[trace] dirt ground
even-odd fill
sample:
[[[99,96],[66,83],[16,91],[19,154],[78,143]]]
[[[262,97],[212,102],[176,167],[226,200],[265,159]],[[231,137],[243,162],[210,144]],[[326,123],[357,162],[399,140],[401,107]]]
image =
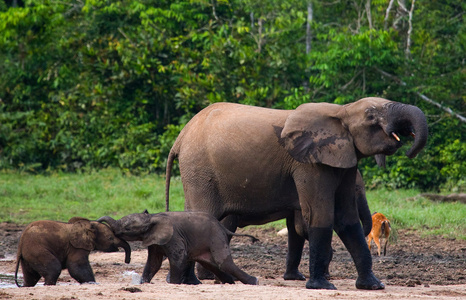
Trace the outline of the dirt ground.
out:
[[[337,291],[317,290],[306,290],[304,281],[285,281],[281,278],[284,272],[287,244],[287,237],[277,235],[277,230],[251,226],[238,232],[252,234],[261,240],[253,244],[248,238],[234,236],[231,247],[235,263],[245,271],[259,278],[259,286],[248,286],[239,282],[233,285],[216,284],[213,280],[203,280],[203,284],[195,286],[169,284],[164,281],[168,271],[168,261],[164,262],[162,268],[155,276],[150,284],[136,284],[145,264],[148,252],[137,243],[131,243],[133,249],[131,264],[124,264],[124,252],[110,253],[95,252],[91,254],[90,259],[98,284],[86,284],[80,285],[64,270],[60,276],[57,286],[43,286],[42,281],[34,288],[18,288],[12,285],[11,278],[14,273],[17,242],[23,227],[12,224],[0,223],[0,275],[0,299],[160,299],[177,299],[181,298],[202,299],[292,299],[301,298],[312,299],[326,297],[336,299],[411,299],[466,299],[466,241],[431,236],[422,238],[414,232],[406,231],[398,231],[396,240],[389,244],[387,256],[377,257],[375,244],[372,249],[373,257],[373,269],[376,276],[386,284],[385,290],[373,291],[362,291],[355,288],[356,271],[351,258],[339,239],[335,235],[332,243],[334,254],[330,269],[332,283],[337,287]],[[303,274],[308,275],[308,256],[305,248],[300,269]]]

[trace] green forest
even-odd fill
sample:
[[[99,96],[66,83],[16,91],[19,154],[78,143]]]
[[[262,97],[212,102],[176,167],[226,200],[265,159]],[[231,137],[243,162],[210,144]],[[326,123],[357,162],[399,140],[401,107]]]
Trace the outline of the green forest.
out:
[[[115,168],[131,174],[164,173],[168,153],[181,128],[200,110],[212,103],[223,101],[283,109],[293,109],[305,102],[325,102],[345,104],[371,95],[418,106],[426,114],[429,126],[429,140],[425,149],[414,159],[407,159],[404,148],[387,158],[387,169],[378,168],[373,158],[362,159],[359,164],[368,188],[384,187],[459,192],[466,191],[466,67],[466,0],[332,0],[326,1],[306,0],[156,0],[0,0],[0,169],[45,174],[52,172],[89,172],[106,168]]]

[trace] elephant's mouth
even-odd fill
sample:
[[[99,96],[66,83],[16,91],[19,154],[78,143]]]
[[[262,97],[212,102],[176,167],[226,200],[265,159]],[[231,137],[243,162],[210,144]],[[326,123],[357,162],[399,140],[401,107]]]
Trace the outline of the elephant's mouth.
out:
[[[415,140],[416,135],[411,125],[409,124],[403,124],[403,123],[393,128],[387,128],[387,134],[397,142],[397,146],[398,148],[402,146],[403,144],[401,137],[406,137],[410,136],[414,138]]]
[[[117,246],[113,245],[103,250],[100,251],[104,252],[118,252],[119,250],[119,248]]]

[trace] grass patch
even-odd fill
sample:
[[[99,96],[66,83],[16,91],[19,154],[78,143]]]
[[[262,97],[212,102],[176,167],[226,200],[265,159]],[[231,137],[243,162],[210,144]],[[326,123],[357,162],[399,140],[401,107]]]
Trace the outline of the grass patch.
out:
[[[20,224],[26,224],[33,221],[43,219],[66,221],[75,216],[80,216],[93,219],[106,215],[118,218],[131,213],[140,212],[147,208],[151,213],[165,211],[165,198],[164,194],[165,177],[157,175],[146,175],[136,176],[122,174],[119,170],[107,169],[87,174],[72,174],[54,173],[50,175],[34,175],[8,171],[0,172],[0,222],[12,222]],[[392,190],[380,189],[366,192],[371,212],[377,211],[382,213],[389,218],[395,231],[399,229],[412,229],[418,231],[422,234],[433,234],[462,239],[466,239],[466,205],[459,203],[440,203],[431,201],[420,196],[417,190]],[[179,178],[172,178],[170,192],[170,211],[184,210],[184,196],[181,182]],[[265,225],[280,228],[285,227],[285,221],[281,220]]]
[[[141,212],[146,209],[152,213],[160,212],[165,210],[165,198],[164,193],[165,179],[157,175],[149,175],[139,176],[125,175],[117,170],[108,169],[88,174],[62,174],[58,173],[46,176],[42,175],[21,174],[16,172],[0,172],[0,221],[24,224],[41,219],[66,221],[75,216],[80,216],[92,219],[96,219],[105,215],[109,215],[115,218],[119,218],[130,213]],[[184,210],[183,192],[181,181],[177,178],[171,178],[171,193],[170,210]]]
[[[416,190],[392,190],[380,189],[367,192],[367,199],[372,212],[376,211],[384,214],[391,222],[393,229],[412,229],[424,234],[434,234],[452,238],[466,239],[466,205],[458,202],[449,203],[443,202],[435,202],[420,196],[420,192]]]

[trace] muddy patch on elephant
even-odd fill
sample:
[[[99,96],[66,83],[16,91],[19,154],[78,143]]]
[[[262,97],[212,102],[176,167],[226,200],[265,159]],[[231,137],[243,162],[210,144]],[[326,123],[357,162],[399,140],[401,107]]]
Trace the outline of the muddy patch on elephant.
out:
[[[252,244],[249,238],[233,237],[231,248],[235,263],[248,274],[259,277],[260,287],[249,287],[240,283],[233,285],[220,285],[211,280],[205,280],[201,286],[169,285],[164,282],[168,271],[168,261],[164,262],[162,268],[149,285],[137,285],[141,292],[133,292],[128,288],[138,282],[148,255],[139,242],[130,242],[133,252],[131,264],[124,264],[124,252],[110,253],[93,252],[89,258],[99,285],[80,285],[64,270],[59,278],[57,287],[42,287],[19,289],[13,286],[11,281],[15,266],[15,254],[20,234],[24,227],[9,223],[0,223],[0,275],[0,280],[7,288],[0,289],[0,298],[31,299],[74,297],[78,299],[101,299],[116,296],[128,299],[149,299],[158,293],[158,298],[173,299],[180,297],[180,293],[196,299],[216,299],[236,293],[239,298],[284,299],[297,291],[305,296],[331,296],[335,298],[354,299],[362,299],[373,297],[375,292],[355,290],[356,271],[351,258],[338,237],[334,236],[332,243],[334,254],[330,267],[331,279],[339,291],[309,291],[304,288],[306,282],[286,281],[282,279],[285,266],[287,243],[287,237],[277,235],[277,229],[252,226],[237,231],[240,233],[252,234],[260,240]],[[386,290],[377,292],[395,298],[417,295],[418,298],[427,297],[466,297],[466,241],[432,236],[421,237],[415,232],[399,229],[396,241],[390,241],[386,256],[376,256],[376,248],[372,248],[374,274],[386,284]],[[299,271],[308,276],[308,255],[306,246]]]

